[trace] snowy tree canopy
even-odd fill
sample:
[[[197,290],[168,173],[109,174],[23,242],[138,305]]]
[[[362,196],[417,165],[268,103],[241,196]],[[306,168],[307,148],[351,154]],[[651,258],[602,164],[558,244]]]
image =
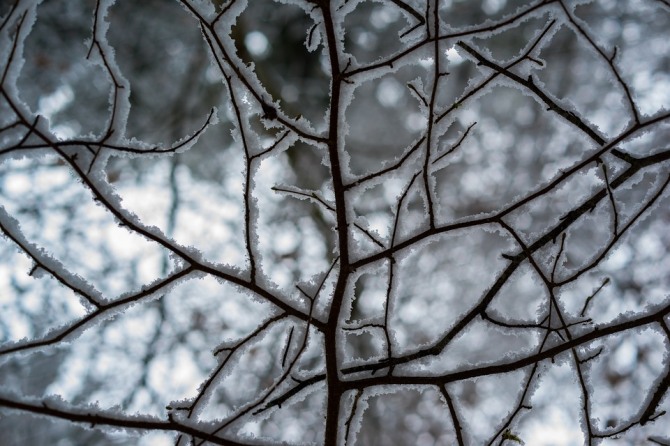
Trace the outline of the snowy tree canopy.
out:
[[[139,444],[498,445],[669,444],[670,372],[670,50],[670,3],[666,0],[489,0],[478,2],[459,0],[8,0],[0,3],[0,430],[3,444]]]

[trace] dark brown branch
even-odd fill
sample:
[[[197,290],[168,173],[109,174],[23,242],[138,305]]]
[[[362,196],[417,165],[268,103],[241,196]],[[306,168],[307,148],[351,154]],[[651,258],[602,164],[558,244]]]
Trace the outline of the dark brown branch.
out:
[[[278,192],[305,197],[320,204],[332,213],[336,214],[336,210],[334,206],[314,191],[306,192],[284,188],[277,186],[273,186],[271,190]],[[353,226],[370,239],[374,243],[380,247],[385,249],[385,245],[370,231],[354,221]]]
[[[419,23],[419,25],[423,24],[425,21],[424,17],[417,11],[406,3],[400,0],[388,0],[397,6],[410,14],[414,17],[416,18]]]
[[[571,23],[580,35],[581,35],[586,39],[591,47],[605,60],[620,86],[624,90],[630,110],[633,114],[635,123],[640,123],[640,119],[637,105],[635,103],[628,85],[622,78],[614,62],[616,54],[616,47],[614,50],[614,54],[610,57],[607,56],[604,51],[600,48],[586,31],[576,20],[565,5],[563,0],[559,0],[559,4]]]
[[[336,446],[338,439],[338,428],[342,397],[344,390],[340,379],[337,343],[340,312],[343,306],[350,272],[349,239],[346,192],[343,181],[340,160],[340,106],[343,77],[339,64],[338,38],[335,22],[330,10],[330,1],[320,7],[323,21],[331,79],[330,92],[330,107],[328,119],[328,130],[327,149],[330,171],[330,177],[335,198],[337,229],[337,252],[340,259],[340,270],[332,296],[327,322],[324,332],[324,348],[326,367],[327,395],[324,446]]]
[[[72,291],[77,295],[85,299],[89,304],[98,309],[103,308],[103,303],[99,301],[99,298],[86,291],[79,286],[73,283],[74,276],[66,275],[47,265],[47,263],[58,262],[56,259],[45,259],[46,255],[40,252],[40,249],[29,245],[20,239],[20,237],[12,233],[3,223],[0,218],[0,231],[9,239],[24,253],[32,259],[35,264],[33,268],[33,272],[38,268],[42,269],[64,286]],[[0,205],[0,214],[5,212]]]
[[[158,293],[164,288],[181,279],[194,271],[193,267],[189,266],[172,274],[164,279],[149,286],[145,286],[138,292],[117,299],[112,302],[101,305],[99,308],[67,326],[57,329],[57,333],[46,337],[13,347],[0,348],[0,357],[17,352],[24,351],[55,345],[80,329],[97,319],[103,318],[111,313],[127,306],[135,304]]]
[[[389,375],[370,376],[343,382],[347,390],[366,388],[382,385],[442,385],[453,382],[485,376],[509,373],[558,356],[575,348],[586,345],[592,341],[649,325],[658,323],[670,313],[670,304],[653,312],[617,323],[595,327],[592,331],[562,343],[546,350],[510,361],[498,364],[486,365],[440,375],[428,376],[406,376]]]
[[[111,426],[125,429],[151,431],[167,431],[178,432],[202,439],[217,445],[230,446],[240,446],[248,444],[209,435],[205,432],[172,418],[165,420],[156,419],[152,420],[121,416],[117,414],[112,415],[100,410],[92,411],[88,413],[82,413],[76,410],[69,410],[53,407],[49,407],[47,403],[40,404],[17,401],[0,396],[0,407],[26,412],[36,415],[40,415],[67,420],[76,423],[82,423],[91,426]]]
[[[622,229],[619,233],[617,233],[596,258],[588,264],[576,271],[568,277],[560,281],[556,282],[556,286],[562,286],[575,280],[582,276],[585,273],[596,267],[605,257],[623,236],[625,234],[630,230],[635,223],[643,218],[651,208],[661,197],[667,187],[670,183],[670,177],[668,177],[651,197],[638,211]]]
[[[215,23],[218,17],[212,23],[208,23],[202,15],[186,0],[179,1],[192,13],[199,23],[204,37],[212,53],[216,62],[220,67],[221,71],[226,72],[222,65],[222,60],[225,61],[233,72],[236,78],[240,80],[247,90],[255,99],[260,106],[267,103],[263,98],[263,93],[255,90],[248,78],[244,75],[243,71],[234,61],[228,53],[219,35],[215,29]],[[278,115],[276,120],[286,127],[290,129],[298,135],[306,139],[321,143],[326,143],[328,139],[318,135],[311,134],[301,129],[294,123]]]
[[[453,111],[461,107],[463,103],[472,98],[480,91],[489,84],[501,74],[500,72],[495,72],[478,85],[474,87],[464,94],[453,104],[445,111],[437,117],[436,122],[438,122],[447,116]],[[517,58],[508,63],[505,67],[508,70],[512,68],[527,59],[534,60],[530,55],[543,40],[555,23],[555,20],[551,20],[544,28],[530,45]]]
[[[584,305],[580,313],[580,316],[584,316],[588,307],[588,306],[591,301],[603,288],[606,285],[610,282],[610,278],[605,278],[601,284],[591,295],[586,298]]]
[[[347,444],[350,432],[352,422],[356,412],[357,407],[359,400],[363,393],[363,390],[358,390],[355,395],[352,407],[350,411],[350,415],[345,423],[346,429],[344,437],[345,441],[345,445]]]
[[[12,6],[8,12],[4,19],[0,25],[0,31],[2,31],[9,22],[17,8],[20,0],[15,0]]]
[[[395,163],[377,172],[372,173],[365,176],[357,180],[350,184],[345,185],[345,189],[350,189],[360,185],[373,179],[381,177],[387,173],[391,172],[400,168],[404,163],[423,143],[427,139],[424,135]]]
[[[448,406],[453,425],[457,440],[458,446],[465,446],[462,433],[462,428],[457,411],[451,397],[448,392],[445,385],[440,385],[439,389],[445,399]]]
[[[466,130],[455,144],[442,154],[432,161],[432,164],[434,164],[455,151],[457,149],[458,149],[469,133],[472,128],[478,123],[474,121]]]
[[[157,234],[130,218],[109,199],[74,160],[63,151],[60,146],[54,144],[48,136],[36,129],[34,134],[41,139],[71,167],[74,172],[82,181],[85,186],[92,192],[94,199],[106,208],[124,226],[147,239],[157,243],[184,260],[195,269],[244,288],[271,302],[289,314],[304,320],[309,320],[308,316],[285,302],[259,285],[229,273],[220,270],[215,267],[195,258],[185,249],[180,247],[163,237]],[[24,123],[28,122],[15,104],[3,89],[2,93],[15,113]],[[315,319],[312,323],[319,329],[323,329],[323,323]]]
[[[247,141],[246,130],[242,117],[242,113],[238,104],[232,84],[232,78],[223,71],[223,66],[219,65],[221,73],[227,85],[230,99],[237,122],[237,126],[245,156],[245,166],[244,173],[245,177],[244,184],[244,199],[243,197],[244,210],[245,246],[249,263],[250,272],[249,273],[251,283],[255,283],[257,278],[256,263],[256,255],[253,251],[253,240],[258,236],[253,232],[254,224],[251,206],[253,199],[251,188],[252,176],[252,163],[254,159],[251,154],[251,150]]]
[[[606,185],[609,199],[611,204],[613,217],[613,233],[615,237],[617,236],[619,223],[618,212],[615,199],[610,184],[607,172],[607,168],[604,162],[602,162],[601,166],[603,173],[604,180]]]
[[[528,254],[536,251],[546,244],[555,239],[583,215],[591,211],[607,194],[606,189],[601,189],[567,214],[557,225],[515,256],[510,258],[510,262],[477,305],[465,315],[438,341],[431,346],[403,356],[394,358],[393,361],[381,361],[376,364],[353,367],[344,370],[345,373],[353,373],[376,370],[390,366],[407,363],[424,357],[437,355],[448,345],[455,336],[468,326],[473,319],[482,313],[522,262],[528,258]],[[615,189],[621,185],[650,162],[645,158],[632,165],[611,182],[611,186]],[[396,246],[410,246],[429,235],[434,235],[447,229],[452,230],[457,224],[422,233]],[[352,267],[357,268],[386,257],[392,253],[394,248],[384,251],[385,256],[374,255],[354,263]],[[659,163],[664,161],[670,157],[670,150],[661,154],[656,154],[648,157]],[[502,222],[501,217],[508,211],[503,211],[498,218],[488,218],[487,223]],[[465,227],[474,225],[478,221],[472,221],[461,224]]]
[[[17,48],[21,31],[26,18],[26,13],[24,13],[19,20],[12,44],[12,47],[9,53],[2,75],[0,79],[0,85],[4,94],[5,84],[6,80],[10,69],[12,64],[16,59],[15,55],[16,55]],[[13,7],[11,12],[15,9]],[[11,13],[10,13],[8,17],[11,16]],[[4,28],[5,23],[3,23]]]
[[[565,108],[560,106],[535,84],[531,76],[525,79],[492,61],[490,61],[465,42],[461,41],[457,44],[477,59],[481,65],[485,66],[507,77],[516,82],[535,94],[539,99],[547,105],[548,109],[555,112],[590,137],[593,141],[602,146],[606,143],[605,139],[594,130],[584,123],[580,117],[570,112]]]
[[[452,32],[436,37],[440,40],[450,40],[489,32],[501,29],[516,22],[559,0],[542,0],[520,11],[501,20],[485,26],[471,28]],[[353,77],[358,74],[381,69],[392,68],[395,63],[416,52],[424,46],[431,43],[434,38],[427,37],[421,41],[404,49],[388,59],[351,70],[344,73],[347,78]]]

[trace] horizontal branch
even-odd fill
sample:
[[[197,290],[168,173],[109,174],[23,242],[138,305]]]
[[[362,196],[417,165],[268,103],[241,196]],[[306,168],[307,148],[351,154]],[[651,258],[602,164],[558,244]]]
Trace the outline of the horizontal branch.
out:
[[[559,0],[542,0],[516,13],[488,25],[452,31],[448,33],[432,38],[428,37],[408,47],[404,50],[396,54],[385,60],[354,69],[343,73],[343,78],[351,78],[361,73],[365,73],[383,68],[392,68],[394,64],[409,55],[419,50],[424,46],[432,43],[436,40],[448,40],[466,37],[489,32],[495,31],[522,20],[527,16],[534,13],[550,4],[554,3]]]
[[[94,412],[90,411],[84,413],[75,409],[71,410],[60,408],[50,407],[44,402],[40,404],[18,401],[0,396],[0,407],[32,413],[31,414],[63,419],[76,423],[83,423],[92,427],[99,426],[106,426],[134,430],[159,431],[170,431],[184,434],[205,440],[214,444],[226,446],[243,446],[257,443],[243,443],[214,436],[204,431],[178,421],[169,415],[167,420],[153,419],[146,416],[143,420],[140,416],[130,417],[125,417],[121,414],[111,414],[101,410]]]
[[[670,305],[666,305],[657,311],[637,318],[631,319],[615,324],[595,327],[591,332],[564,342],[546,350],[505,363],[476,367],[466,370],[433,376],[396,376],[382,375],[341,382],[348,390],[368,388],[372,386],[387,385],[442,385],[453,382],[485,376],[509,373],[557,356],[572,349],[602,338],[633,329],[656,323],[662,323],[664,317],[670,314]]]

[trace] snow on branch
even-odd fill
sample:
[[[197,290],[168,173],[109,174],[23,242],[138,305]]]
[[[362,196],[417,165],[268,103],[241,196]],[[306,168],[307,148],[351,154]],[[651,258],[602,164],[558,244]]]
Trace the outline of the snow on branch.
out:
[[[667,423],[670,337],[670,238],[667,230],[670,176],[670,76],[667,71],[667,3],[542,0],[471,2],[396,0],[335,0],[92,2],[16,0],[0,6],[0,405],[3,441],[41,443],[67,438],[75,442],[137,441],[139,434],[175,445],[314,444],[329,446],[356,444],[595,444],[602,440],[663,443]],[[547,440],[549,420],[561,434]]]

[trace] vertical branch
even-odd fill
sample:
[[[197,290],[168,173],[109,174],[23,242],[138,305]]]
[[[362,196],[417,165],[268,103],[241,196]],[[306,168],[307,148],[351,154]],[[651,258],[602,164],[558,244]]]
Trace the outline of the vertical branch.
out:
[[[569,325],[566,322],[561,310],[557,299],[555,293],[556,284],[554,280],[556,269],[562,254],[564,247],[564,237],[562,237],[559,250],[554,260],[551,273],[551,278],[548,277],[534,258],[533,254],[525,242],[521,238],[514,229],[501,219],[500,224],[512,235],[523,251],[531,265],[543,282],[547,290],[549,296],[549,300],[547,322],[547,333],[555,330],[560,337],[562,337],[559,330],[564,330],[568,340],[572,339],[569,329]],[[552,314],[555,311],[560,324],[559,328],[554,329],[552,321]]]
[[[451,397],[446,388],[445,384],[438,386],[441,393],[445,399],[449,409],[452,422],[456,436],[458,445],[460,446],[464,446],[465,444],[462,433],[462,427],[454,404]]]
[[[590,395],[582,367],[583,362],[580,358],[576,349],[572,347],[571,352],[583,398],[582,404],[582,408],[588,436],[587,443],[590,446],[593,444],[594,436],[592,421],[590,410]],[[554,293],[554,289],[557,287],[556,282],[556,271],[565,247],[566,233],[562,233],[560,246],[553,263],[550,280],[545,282],[551,297],[552,303],[559,318],[563,329],[565,332],[568,340],[573,340]],[[551,326],[551,318],[549,318],[549,323]],[[609,181],[608,186],[609,191]]]
[[[556,272],[560,259],[565,247],[566,233],[561,233],[561,239],[558,253],[557,253],[553,263],[550,279],[551,283],[554,284],[556,283]]]
[[[608,177],[607,168],[604,161],[601,160],[600,164],[602,169],[604,179],[609,199],[611,204],[613,217],[613,237],[616,239],[618,232],[618,225],[619,227],[618,218],[618,213],[616,203],[610,183],[610,181]]]
[[[432,86],[427,119],[428,128],[422,175],[429,221],[429,225],[430,229],[435,228],[435,217],[431,181],[430,169],[431,148],[434,143],[435,134],[434,136],[435,112],[439,82],[443,73],[440,72],[440,64],[441,56],[440,52],[439,25],[439,0],[434,0],[433,3],[433,59],[433,82]],[[427,21],[428,34],[430,37],[430,28]]]
[[[350,413],[350,414],[345,424],[346,428],[344,435],[344,442],[346,446],[349,436],[352,422],[355,415],[357,409],[358,403],[364,391],[359,389],[356,392]]]
[[[389,258],[389,267],[388,280],[384,310],[384,315],[383,330],[385,338],[387,354],[387,357],[389,361],[393,359],[392,342],[389,332],[389,328],[390,310],[393,287],[395,259],[392,255]],[[388,374],[391,375],[393,374],[394,365],[389,365]]]
[[[287,367],[285,365],[289,353],[291,341],[293,336],[294,326],[290,329],[285,349],[282,355],[281,367],[285,369],[279,378],[270,386],[266,388],[261,396],[254,401],[246,404],[246,407],[233,416],[229,417],[226,421],[220,424],[210,435],[215,435],[242,418],[244,416],[250,413],[256,415],[263,412],[276,405],[281,407],[277,400],[268,402],[265,407],[261,407],[269,398],[291,374],[301,356],[307,347],[312,323],[313,312],[316,301],[322,291],[328,277],[331,273],[338,260],[337,257],[333,262],[321,281],[313,297],[297,285],[297,289],[310,301],[309,308],[308,319],[305,325],[303,338],[300,346]],[[204,440],[196,445],[199,446],[203,444]]]
[[[123,125],[118,123],[119,119],[126,120],[129,107],[128,103],[122,106],[120,103],[128,101],[129,93],[125,80],[121,74],[117,71],[115,63],[113,61],[113,53],[109,54],[106,50],[108,46],[106,38],[102,33],[100,23],[111,5],[111,2],[101,6],[101,0],[97,0],[94,15],[94,20],[91,41],[86,57],[90,60],[94,48],[96,49],[101,60],[103,66],[107,72],[113,86],[113,90],[111,108],[111,114],[106,132],[101,138],[101,142],[108,140],[117,130],[124,131]],[[124,113],[126,116],[119,116]]]
[[[383,329],[385,337],[387,350],[387,358],[390,362],[393,359],[392,342],[389,332],[390,309],[394,282],[394,276],[395,260],[392,249],[394,247],[400,219],[400,216],[404,201],[419,174],[417,172],[412,178],[398,200],[391,237],[389,254],[388,258],[389,266],[388,280],[384,310],[384,316]],[[393,373],[394,365],[390,364],[388,372],[389,376]]]
[[[576,369],[581,392],[583,397],[582,408],[584,415],[584,421],[586,425],[588,437],[587,444],[591,446],[594,440],[594,435],[590,410],[590,396],[584,373],[581,366],[583,362],[579,357],[577,350],[573,348],[571,351],[573,359]]]
[[[334,19],[331,12],[331,0],[318,0],[317,3],[323,17],[323,25],[326,37],[325,42],[327,49],[331,78],[330,90],[331,94],[328,121],[327,147],[331,178],[335,200],[338,242],[338,253],[340,260],[340,272],[336,282],[335,288],[324,334],[327,386],[327,393],[325,439],[324,446],[336,446],[339,434],[339,420],[341,400],[344,390],[339,377],[339,367],[337,353],[337,338],[339,321],[350,273],[349,245],[346,191],[343,183],[339,152],[340,136],[339,128],[342,111],[340,110],[341,92],[343,78],[339,60],[338,36],[336,35]]]
[[[16,60],[16,53],[19,44],[21,32],[27,16],[27,11],[20,15],[17,26],[16,31],[12,40],[12,45],[8,55],[7,56],[7,60],[0,79],[0,88],[2,88],[2,92],[6,99],[9,99],[7,94],[5,90],[5,85],[9,72],[10,68],[12,64]],[[8,22],[9,18],[14,11],[13,7],[8,15],[7,20],[3,25],[3,28]]]
[[[248,144],[246,134],[242,113],[238,104],[232,83],[232,76],[226,75],[222,68],[222,74],[225,78],[236,119],[245,156],[244,204],[245,245],[250,267],[250,283],[256,283],[256,260],[253,248],[255,235],[253,230],[254,224],[252,217],[252,200],[253,200],[251,188],[252,174],[252,164],[255,159],[251,154]]]
[[[523,391],[520,396],[519,401],[514,410],[510,414],[505,422],[501,425],[497,431],[486,444],[486,446],[492,446],[496,439],[503,436],[506,431],[507,433],[515,418],[521,413],[522,409],[531,410],[531,406],[524,404],[527,398],[530,396],[532,383],[540,368],[540,362],[535,362],[532,367],[525,384],[523,387]],[[537,349],[538,354],[542,352],[547,344],[551,332],[547,329]],[[503,437],[499,443],[502,443]]]
[[[665,414],[665,410],[657,414],[656,411],[662,400],[670,388],[670,366],[666,366],[666,371],[664,376],[658,383],[656,388],[640,418],[640,424],[643,426],[649,422],[652,421],[658,417]],[[661,318],[659,322],[664,332],[666,339],[666,346],[670,339],[670,328],[664,318]]]

